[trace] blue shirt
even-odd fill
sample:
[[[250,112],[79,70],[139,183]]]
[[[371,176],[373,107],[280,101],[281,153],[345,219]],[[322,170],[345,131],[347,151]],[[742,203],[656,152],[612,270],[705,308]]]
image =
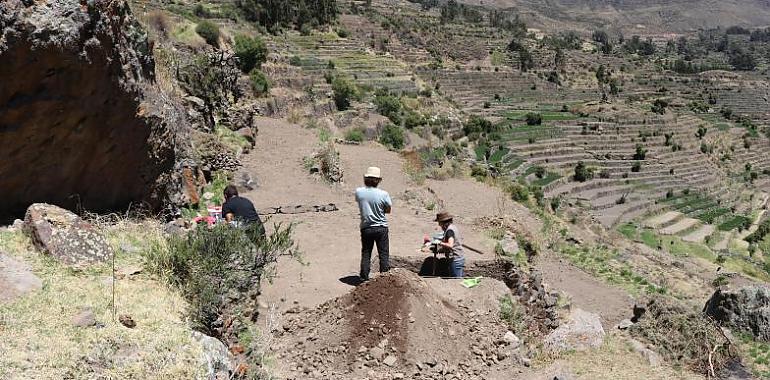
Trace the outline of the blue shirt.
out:
[[[388,223],[385,212],[385,207],[392,207],[392,202],[390,196],[386,191],[373,187],[359,187],[356,191],[355,195],[359,208],[361,221],[360,226],[361,229],[372,227],[388,227]]]

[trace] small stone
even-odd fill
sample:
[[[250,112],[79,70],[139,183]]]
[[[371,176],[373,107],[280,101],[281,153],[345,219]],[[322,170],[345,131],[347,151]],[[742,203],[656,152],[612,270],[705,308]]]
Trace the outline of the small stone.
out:
[[[383,364],[387,365],[387,366],[391,367],[395,365],[397,361],[397,359],[395,356],[391,355],[389,355],[383,360]]]
[[[621,330],[625,330],[631,327],[634,323],[629,319],[625,319],[621,321],[620,321],[617,327]]]
[[[132,328],[136,327],[136,322],[132,319],[131,315],[123,314],[119,316],[119,320],[122,325],[129,328]]]
[[[382,348],[378,347],[373,348],[369,350],[369,355],[373,358],[379,361],[380,361],[384,358],[385,354],[385,352]]]
[[[75,326],[80,327],[88,327],[95,326],[97,323],[95,316],[90,309],[84,309],[72,318],[72,322]]]
[[[503,337],[503,341],[509,345],[514,346],[514,348],[519,346],[520,344],[520,339],[511,331],[507,331]]]

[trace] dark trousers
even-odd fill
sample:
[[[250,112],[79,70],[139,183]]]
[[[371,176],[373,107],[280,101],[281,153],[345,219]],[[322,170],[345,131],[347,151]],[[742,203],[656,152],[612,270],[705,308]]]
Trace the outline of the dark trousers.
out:
[[[389,239],[387,227],[370,227],[361,230],[361,237],[362,249],[360,273],[360,277],[366,281],[369,277],[371,261],[371,256],[374,244],[376,243],[378,252],[380,273],[389,271]]]

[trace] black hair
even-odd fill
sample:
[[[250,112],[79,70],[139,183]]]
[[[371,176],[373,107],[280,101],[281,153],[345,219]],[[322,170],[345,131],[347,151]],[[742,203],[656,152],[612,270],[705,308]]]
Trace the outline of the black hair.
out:
[[[364,181],[365,186],[370,187],[377,187],[381,180],[378,178],[366,177],[365,176]]]
[[[229,185],[224,189],[223,193],[226,199],[228,199],[235,196],[238,196],[238,191],[235,185]]]

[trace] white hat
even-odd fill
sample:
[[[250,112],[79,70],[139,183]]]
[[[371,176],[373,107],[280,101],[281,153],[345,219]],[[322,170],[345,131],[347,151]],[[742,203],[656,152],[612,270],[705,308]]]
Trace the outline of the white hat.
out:
[[[366,178],[374,178],[381,179],[381,172],[380,168],[376,167],[368,167],[364,176]]]

